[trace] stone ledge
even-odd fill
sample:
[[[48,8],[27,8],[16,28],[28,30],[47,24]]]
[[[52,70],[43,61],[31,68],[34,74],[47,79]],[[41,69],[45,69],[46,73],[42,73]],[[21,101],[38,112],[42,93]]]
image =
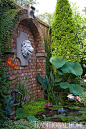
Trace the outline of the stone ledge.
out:
[[[48,55],[45,53],[36,53],[36,57],[46,57]]]
[[[57,122],[43,121],[41,124],[41,128],[44,129],[86,129],[86,125],[84,125],[76,123],[71,123],[73,124],[69,123]]]

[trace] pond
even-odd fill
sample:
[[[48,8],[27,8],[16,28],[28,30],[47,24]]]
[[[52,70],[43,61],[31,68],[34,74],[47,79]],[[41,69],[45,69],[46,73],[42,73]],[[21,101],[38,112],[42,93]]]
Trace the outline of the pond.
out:
[[[50,106],[49,110],[48,108],[44,108],[46,109],[44,111],[36,112],[38,113],[34,116],[40,120],[45,121],[61,122],[65,122],[69,123],[72,122],[76,122],[85,124],[86,122],[86,108],[82,107],[65,107],[67,106],[63,107],[61,107],[56,105],[54,106]]]

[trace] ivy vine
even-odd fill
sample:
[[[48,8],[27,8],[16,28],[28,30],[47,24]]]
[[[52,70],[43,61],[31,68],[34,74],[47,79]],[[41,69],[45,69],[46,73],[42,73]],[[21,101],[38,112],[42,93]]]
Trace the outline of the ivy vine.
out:
[[[46,38],[44,38],[45,46],[45,52],[47,53],[46,62],[46,74],[49,78],[50,75],[50,71],[52,71],[52,66],[50,62],[49,61],[50,57],[51,59],[51,53],[52,55],[51,50],[50,43],[49,39],[48,42]]]
[[[1,25],[0,44],[0,124],[3,123],[4,118],[3,113],[3,111],[6,106],[6,102],[8,98],[7,97],[9,93],[9,87],[10,89],[8,78],[5,72],[5,68],[3,67],[2,66],[2,62],[1,60],[3,56],[4,58],[4,54],[9,51],[11,51],[11,39],[14,25],[16,24],[19,19],[19,10],[11,0],[3,0],[3,1],[1,0],[0,3],[0,22],[1,20],[0,25]]]

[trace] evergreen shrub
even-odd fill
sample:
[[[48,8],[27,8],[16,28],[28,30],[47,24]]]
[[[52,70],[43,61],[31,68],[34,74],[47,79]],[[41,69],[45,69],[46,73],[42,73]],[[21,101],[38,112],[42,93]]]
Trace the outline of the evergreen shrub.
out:
[[[76,29],[74,21],[72,15],[72,10],[70,6],[70,2],[69,4],[68,0],[58,0],[56,6],[54,17],[54,20],[51,27],[52,29],[52,46],[51,44],[52,50],[52,56],[60,57],[60,56],[64,58],[66,60],[75,61],[80,62],[79,53],[79,46],[78,39],[76,35]],[[54,68],[54,73],[55,71],[55,66]]]

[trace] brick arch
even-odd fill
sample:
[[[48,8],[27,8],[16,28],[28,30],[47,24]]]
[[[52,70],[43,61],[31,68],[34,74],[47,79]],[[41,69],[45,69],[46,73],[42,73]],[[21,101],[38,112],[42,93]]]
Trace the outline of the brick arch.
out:
[[[17,13],[15,17],[17,16],[18,18],[17,22],[14,27],[13,36],[16,32],[16,37],[20,36],[19,35],[18,31],[17,30],[17,29],[20,23],[21,24],[25,24],[23,23],[27,22],[27,27],[29,27],[33,34],[35,41],[36,46],[37,48],[37,52],[40,52],[39,46],[41,45],[39,44],[42,44],[41,47],[44,47],[40,49],[45,50],[45,47],[43,35],[41,29],[37,20],[35,16],[34,15],[34,20],[28,19],[28,10],[24,9],[20,9],[18,13]],[[43,52],[45,52],[44,50]]]
[[[44,78],[46,71],[46,67],[45,48],[44,39],[42,34],[41,29],[39,26],[39,24],[35,16],[34,19],[35,20],[28,19],[28,11],[25,9],[21,10],[19,10],[18,15],[18,20],[14,27],[13,33],[12,36],[11,45],[13,49],[12,50],[12,54],[13,52],[12,57],[10,54],[11,59],[15,61],[13,62],[17,62],[17,65],[19,69],[16,73],[15,75],[15,71],[10,71],[9,69],[9,72],[11,72],[11,79],[13,79],[17,76],[19,76],[24,80],[25,80],[27,75],[28,75],[29,79],[28,77],[28,83],[30,87],[30,93],[33,93],[33,99],[37,97],[38,96],[43,98],[44,97],[43,92],[43,91],[40,87],[40,85],[37,79],[37,73],[40,73],[43,78]],[[28,34],[28,38],[31,42],[32,45],[34,49],[33,55],[31,57],[30,62],[29,62],[27,67],[21,67],[21,65],[20,60],[16,58],[17,54],[16,56],[16,38],[18,38],[20,34],[20,31],[24,32]]]

